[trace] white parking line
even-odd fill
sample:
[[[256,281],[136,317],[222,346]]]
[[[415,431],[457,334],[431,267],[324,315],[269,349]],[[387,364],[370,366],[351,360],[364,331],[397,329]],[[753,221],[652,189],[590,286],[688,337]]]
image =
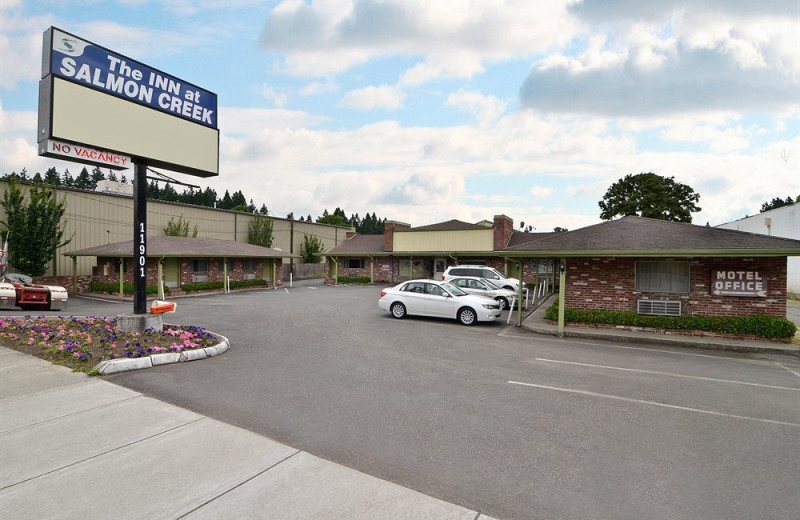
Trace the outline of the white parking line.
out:
[[[800,388],[768,385],[734,380],[728,380],[698,376],[694,376],[665,372],[648,370],[634,369],[619,367],[575,362],[556,360],[541,358],[535,358],[536,361],[571,365],[612,370],[641,373],[680,378],[693,379],[707,381],[735,384],[751,386],[773,389],[795,391],[800,392]]]
[[[784,369],[798,377],[800,377],[800,373],[789,368],[785,366],[780,363],[776,363],[778,366]]]
[[[746,420],[758,422],[796,427],[800,428],[800,424],[790,422],[736,415],[689,407],[674,405],[652,401],[636,399],[575,389],[570,389],[513,381],[508,381],[509,384],[531,387],[562,392],[610,399],[655,406],[679,410],[706,414],[721,417]]]
[[[289,292],[288,288],[284,288],[285,293],[288,294],[289,294]]]

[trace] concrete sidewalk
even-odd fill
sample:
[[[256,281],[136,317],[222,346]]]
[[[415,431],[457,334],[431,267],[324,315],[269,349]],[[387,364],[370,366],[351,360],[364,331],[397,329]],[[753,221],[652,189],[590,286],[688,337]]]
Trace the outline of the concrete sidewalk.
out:
[[[256,434],[140,394],[97,378],[92,378],[0,346],[0,510],[3,518],[118,519],[207,519],[232,518],[309,519],[430,519],[489,520],[486,516],[330,462]]]
[[[701,336],[689,336],[677,334],[643,332],[620,329],[612,329],[565,326],[564,337],[603,340],[619,342],[631,342],[649,344],[671,347],[682,347],[699,349],[754,353],[787,355],[800,359],[800,346],[795,344],[789,344],[778,342],[749,340],[729,339]],[[541,305],[524,319],[521,327],[534,333],[557,336],[557,325],[550,322],[544,318],[544,314],[556,296],[551,296],[550,300]],[[800,315],[797,311],[800,306],[794,306],[786,312],[788,317],[800,327]]]

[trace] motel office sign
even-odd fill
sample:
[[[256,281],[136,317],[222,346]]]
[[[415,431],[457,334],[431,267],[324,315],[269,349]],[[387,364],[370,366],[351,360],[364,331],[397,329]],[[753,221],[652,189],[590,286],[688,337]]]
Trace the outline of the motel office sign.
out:
[[[730,270],[720,269],[711,271],[711,293],[716,296],[767,297],[767,282],[763,272],[756,270]]]

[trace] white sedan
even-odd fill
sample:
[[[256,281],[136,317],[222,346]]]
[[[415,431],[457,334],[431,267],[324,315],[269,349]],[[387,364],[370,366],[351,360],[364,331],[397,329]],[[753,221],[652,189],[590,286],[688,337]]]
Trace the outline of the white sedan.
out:
[[[499,287],[490,280],[478,277],[458,276],[450,279],[449,283],[458,287],[470,294],[478,294],[492,298],[498,302],[501,310],[507,309],[516,297],[516,293],[511,290]]]
[[[407,315],[415,315],[458,319],[463,325],[471,325],[478,321],[492,321],[501,316],[500,304],[491,298],[478,295],[468,294],[459,288],[447,282],[428,280],[410,280],[393,287],[382,290],[378,304],[380,308],[399,320]]]

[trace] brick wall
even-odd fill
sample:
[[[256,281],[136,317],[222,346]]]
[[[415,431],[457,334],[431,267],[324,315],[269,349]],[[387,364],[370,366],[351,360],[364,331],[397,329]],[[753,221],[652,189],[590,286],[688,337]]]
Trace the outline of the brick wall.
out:
[[[682,301],[681,313],[685,316],[740,316],[759,315],[786,316],[786,257],[772,258],[707,258],[690,260],[690,294],[647,293],[635,291],[635,261],[640,260],[654,260],[650,258],[603,258],[569,259],[567,263],[565,302],[567,307],[582,309],[597,309],[636,312],[637,300],[644,299]],[[747,297],[715,296],[710,293],[711,271],[715,269],[740,270],[759,270],[766,273],[768,293],[766,297]],[[675,258],[670,260],[682,261],[686,259]]]
[[[374,277],[375,283],[395,283],[395,274],[392,269],[393,265],[392,259],[387,257],[379,257],[372,260],[364,257],[364,268],[344,268],[344,258],[338,258],[338,273],[339,281],[342,281],[349,276],[364,277],[370,278],[371,262],[374,262]],[[326,261],[325,282],[330,284],[334,283],[332,272],[333,261]],[[352,257],[356,259],[362,257]]]
[[[119,267],[119,258],[113,258],[97,257],[97,267],[93,268],[94,276],[87,277],[86,290],[90,281],[94,281],[106,283],[119,283],[118,271]],[[244,280],[245,274],[254,274],[256,279],[262,279],[264,275],[264,260],[254,259],[254,271],[243,271],[241,258],[231,259],[231,268],[228,272],[231,281]],[[224,269],[221,263],[221,259],[208,258],[208,281],[223,281]],[[158,259],[148,258],[146,265],[146,284],[151,285],[157,284],[158,278]],[[192,271],[192,259],[182,258],[180,262],[180,284],[191,283]],[[125,269],[124,281],[133,282],[133,262],[127,258]],[[282,259],[276,259],[277,284],[282,285]],[[267,273],[271,277],[271,272]]]

